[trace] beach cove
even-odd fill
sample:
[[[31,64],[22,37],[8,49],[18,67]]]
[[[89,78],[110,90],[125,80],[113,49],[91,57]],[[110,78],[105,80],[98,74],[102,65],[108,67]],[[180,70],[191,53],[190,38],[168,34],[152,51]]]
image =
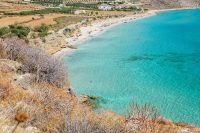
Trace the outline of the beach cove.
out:
[[[200,15],[199,10],[190,10],[186,11],[176,11],[164,12],[152,17],[127,23],[128,20],[132,21],[131,17],[119,23],[126,23],[115,27],[111,27],[102,34],[96,34],[97,36],[91,38],[82,42],[73,43],[75,44],[82,43],[75,52],[68,55],[65,60],[68,65],[69,76],[73,87],[78,94],[84,94],[98,96],[102,99],[100,105],[103,108],[110,109],[121,114],[126,114],[126,109],[129,103],[133,100],[138,103],[142,104],[146,103],[150,103],[156,106],[161,115],[172,120],[186,122],[195,125],[200,125],[200,101],[199,97],[200,93],[200,79],[199,75],[200,71],[199,57],[200,57],[199,47],[200,41],[198,38],[199,34],[198,31],[200,26],[197,22]],[[190,20],[185,18],[190,17]]]
[[[80,27],[79,36],[75,36],[69,37],[65,39],[68,44],[69,45],[73,47],[71,48],[64,48],[57,52],[53,54],[53,55],[57,57],[62,58],[67,55],[69,55],[73,52],[74,52],[77,47],[85,41],[101,34],[102,34],[109,29],[121,24],[126,23],[134,22],[135,21],[153,16],[154,16],[162,12],[170,11],[187,10],[196,9],[194,8],[172,8],[174,9],[150,10],[143,13],[134,14],[130,15],[127,15],[123,17],[115,18],[108,18],[100,20],[92,21],[91,24],[90,24],[86,26],[82,26]],[[61,33],[66,29],[64,28],[57,32]],[[78,24],[74,24],[70,26],[75,26]]]

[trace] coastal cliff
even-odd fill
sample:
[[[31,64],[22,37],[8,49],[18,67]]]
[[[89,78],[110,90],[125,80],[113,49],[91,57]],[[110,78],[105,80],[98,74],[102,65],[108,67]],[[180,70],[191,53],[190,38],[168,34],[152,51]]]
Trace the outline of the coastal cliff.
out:
[[[172,132],[182,133],[183,132],[193,132],[195,133],[200,131],[200,129],[183,123],[174,123],[171,121],[161,117],[157,113],[157,109],[150,105],[140,106],[134,103],[130,106],[130,110],[127,117],[124,117],[110,111],[105,110],[94,112],[92,110],[94,106],[90,107],[91,98],[93,101],[98,99],[98,97],[86,96],[81,101],[71,89],[65,74],[63,75],[63,70],[65,70],[59,62],[59,60],[47,55],[44,51],[26,46],[27,45],[23,40],[16,38],[9,38],[1,41],[0,46],[0,101],[0,130],[4,133],[28,133],[51,132],[56,132],[63,133],[61,132],[78,133],[94,132],[101,133],[114,133],[118,132],[122,133],[147,132],[157,133]],[[42,63],[48,63],[44,65],[44,67]]]

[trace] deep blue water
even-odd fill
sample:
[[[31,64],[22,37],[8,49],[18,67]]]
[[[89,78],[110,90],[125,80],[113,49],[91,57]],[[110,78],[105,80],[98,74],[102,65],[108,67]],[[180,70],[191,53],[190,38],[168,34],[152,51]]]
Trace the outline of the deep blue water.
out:
[[[85,41],[83,45],[80,45],[79,49],[71,55],[65,58],[68,68],[69,75],[72,85],[77,93],[78,94],[85,94],[97,96],[101,98],[100,106],[107,109],[111,109],[116,112],[125,115],[131,101],[133,101],[140,104],[149,103],[156,106],[161,115],[172,120],[186,122],[191,124],[200,126],[200,10],[188,10],[186,11],[173,11],[161,13],[159,15],[129,23],[123,24],[108,30],[104,33],[87,41]]]

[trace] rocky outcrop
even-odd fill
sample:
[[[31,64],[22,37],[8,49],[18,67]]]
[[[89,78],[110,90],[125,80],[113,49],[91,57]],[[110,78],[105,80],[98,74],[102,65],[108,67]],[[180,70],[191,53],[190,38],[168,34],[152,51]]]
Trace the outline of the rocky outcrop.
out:
[[[83,95],[79,97],[79,102],[80,104],[84,104],[89,107],[93,109],[97,108],[98,106],[98,104],[99,98],[95,96]]]
[[[158,117],[156,121],[157,121],[157,123],[165,125],[173,125],[173,122],[170,120],[160,116],[161,117]]]

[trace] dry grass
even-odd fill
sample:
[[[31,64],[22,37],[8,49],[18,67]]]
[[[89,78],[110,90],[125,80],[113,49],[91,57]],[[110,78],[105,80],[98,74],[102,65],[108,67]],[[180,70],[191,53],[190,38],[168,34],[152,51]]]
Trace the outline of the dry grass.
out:
[[[41,19],[30,21],[32,22],[25,23],[25,25],[30,27],[33,28],[40,26],[41,24],[52,25],[56,24],[56,21],[54,21],[55,18],[60,17],[66,16],[68,15],[60,14],[46,14],[48,15],[44,15]]]
[[[5,17],[0,19],[0,27],[3,27],[15,24],[25,23],[33,20],[34,17],[34,19],[38,19],[41,17],[38,15],[32,15],[28,16],[19,16]]]
[[[68,16],[70,15],[66,16],[63,16],[55,18],[54,17],[54,21],[57,23],[53,25],[52,28],[57,31],[60,29],[61,29],[69,25],[79,23],[77,22],[82,22],[80,21],[84,19],[87,17],[75,15]]]
[[[48,15],[44,15],[44,17],[40,19],[31,21],[32,22],[25,23],[25,25],[33,28],[40,26],[42,24],[51,25],[55,25],[52,27],[58,29],[56,30],[63,28],[63,27],[68,25],[70,24],[74,24],[81,21],[84,17],[78,15],[74,15],[58,14],[46,14]]]

